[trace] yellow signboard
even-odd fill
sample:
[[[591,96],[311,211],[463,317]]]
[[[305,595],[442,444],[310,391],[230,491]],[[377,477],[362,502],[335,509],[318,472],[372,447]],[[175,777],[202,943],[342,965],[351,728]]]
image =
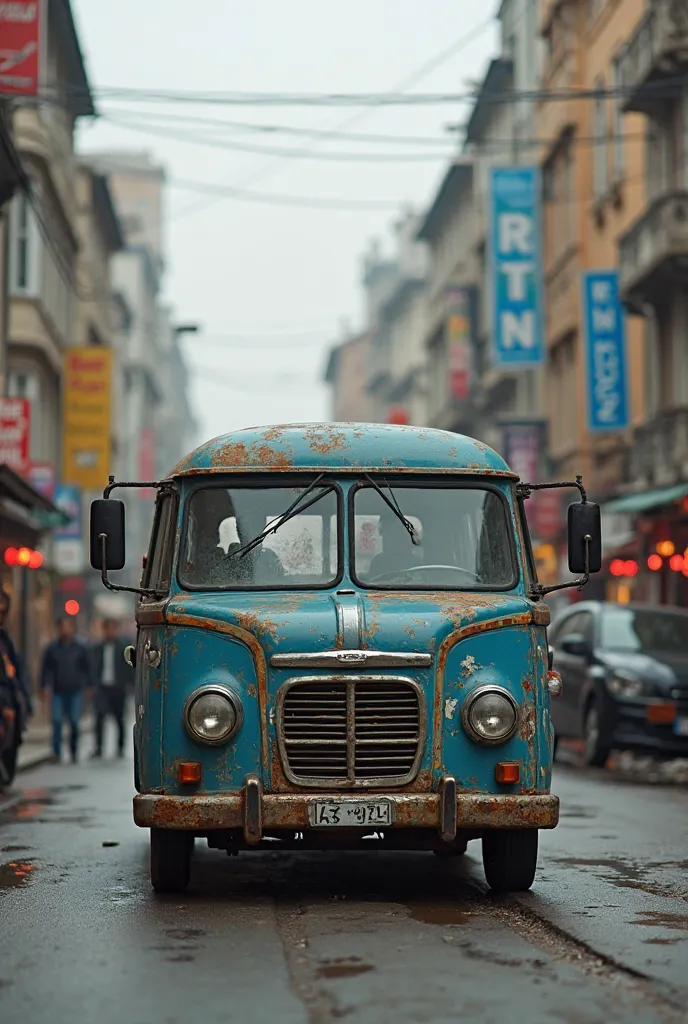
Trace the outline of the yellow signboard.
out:
[[[110,469],[111,439],[112,350],[98,345],[80,348],[70,348],[66,350],[63,389],[63,475],[62,482],[90,490],[98,490],[106,486]]]

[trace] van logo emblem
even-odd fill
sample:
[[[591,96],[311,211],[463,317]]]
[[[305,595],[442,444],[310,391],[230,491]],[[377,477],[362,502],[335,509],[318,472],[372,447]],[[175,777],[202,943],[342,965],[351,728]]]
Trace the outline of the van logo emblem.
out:
[[[349,652],[341,652],[337,654],[337,660],[341,662],[352,663],[356,663],[358,664],[367,662],[367,654],[363,652],[356,652],[353,651]]]

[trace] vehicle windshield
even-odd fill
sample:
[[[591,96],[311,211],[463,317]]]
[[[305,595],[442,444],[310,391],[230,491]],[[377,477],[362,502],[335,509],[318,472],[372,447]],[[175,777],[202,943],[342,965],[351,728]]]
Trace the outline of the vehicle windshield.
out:
[[[414,544],[408,530],[388,506],[376,489],[363,485],[354,491],[353,504],[355,537],[353,574],[361,585],[397,589],[509,589],[516,585],[517,577],[507,504],[498,492],[486,488],[459,486],[408,486],[390,479],[400,509],[413,526],[419,544]]]
[[[686,654],[686,633],[688,629],[688,616],[666,612],[657,612],[650,610],[626,608],[608,608],[603,611],[601,627],[601,646],[605,649],[622,652],[637,653],[661,651],[668,654]]]
[[[337,491],[329,485],[313,488],[304,500],[305,509],[278,526],[279,519],[305,492],[311,481],[301,486],[248,487],[242,486],[201,488],[192,495],[185,520],[185,534],[179,575],[182,585],[194,589],[224,589],[316,587],[331,584],[338,575],[337,540]],[[249,551],[240,551],[269,526],[278,527]]]

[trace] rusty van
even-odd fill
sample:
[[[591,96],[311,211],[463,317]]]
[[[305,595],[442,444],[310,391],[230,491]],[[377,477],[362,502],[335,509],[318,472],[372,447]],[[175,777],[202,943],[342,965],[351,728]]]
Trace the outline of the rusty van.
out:
[[[91,510],[91,561],[110,589],[123,589],[107,575],[124,566],[125,504],[111,495],[117,487],[155,486],[158,496],[137,606],[138,640],[126,655],[135,668],[135,822],[150,831],[150,880],[157,891],[182,891],[188,884],[195,839],[229,853],[263,848],[426,849],[441,855],[462,854],[470,840],[480,840],[487,882],[497,892],[529,889],[536,869],[539,830],[557,826],[559,799],[550,792],[553,739],[549,704],[562,685],[551,667],[546,631],[550,615],[532,558],[525,509],[535,488],[568,486],[577,492],[568,509],[569,570],[578,578],[558,586],[582,586],[601,563],[600,508],[588,500],[581,480],[544,485],[518,480],[500,456],[475,439],[439,430],[374,424],[313,424],[244,429],[216,438],[185,457],[164,480],[137,485],[111,482]]]

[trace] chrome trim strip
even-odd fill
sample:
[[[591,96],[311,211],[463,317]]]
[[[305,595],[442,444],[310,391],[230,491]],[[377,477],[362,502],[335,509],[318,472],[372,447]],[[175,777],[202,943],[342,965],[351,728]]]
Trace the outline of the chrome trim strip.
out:
[[[270,659],[270,666],[277,668],[296,668],[300,667],[315,668],[351,668],[356,669],[364,667],[384,668],[401,667],[429,667],[432,663],[432,655],[423,653],[390,652],[355,649],[343,649],[318,652],[298,653],[275,653]]]
[[[359,676],[334,674],[323,676],[307,676],[290,678],[279,688],[276,699],[276,729],[277,743],[284,774],[291,784],[312,788],[338,790],[343,789],[352,790],[401,786],[412,782],[418,774],[425,749],[427,734],[427,706],[424,692],[414,680],[404,676],[363,675]],[[356,779],[354,773],[355,741],[355,709],[354,698],[357,686],[364,688],[366,683],[374,683],[387,682],[403,683],[415,694],[418,704],[418,733],[416,739],[417,749],[410,771],[404,776]],[[338,780],[296,776],[290,768],[286,737],[284,731],[284,704],[287,693],[299,684],[333,682],[345,686],[347,701],[347,778]],[[307,746],[314,742],[309,740],[291,741],[293,745]],[[387,740],[387,744],[392,748],[396,745],[394,740]],[[322,745],[323,741],[317,740],[317,744]]]
[[[342,648],[351,649],[360,648],[362,639],[361,634],[362,630],[361,613],[358,599],[355,595],[353,598],[335,599],[335,603],[337,619],[338,643]]]

